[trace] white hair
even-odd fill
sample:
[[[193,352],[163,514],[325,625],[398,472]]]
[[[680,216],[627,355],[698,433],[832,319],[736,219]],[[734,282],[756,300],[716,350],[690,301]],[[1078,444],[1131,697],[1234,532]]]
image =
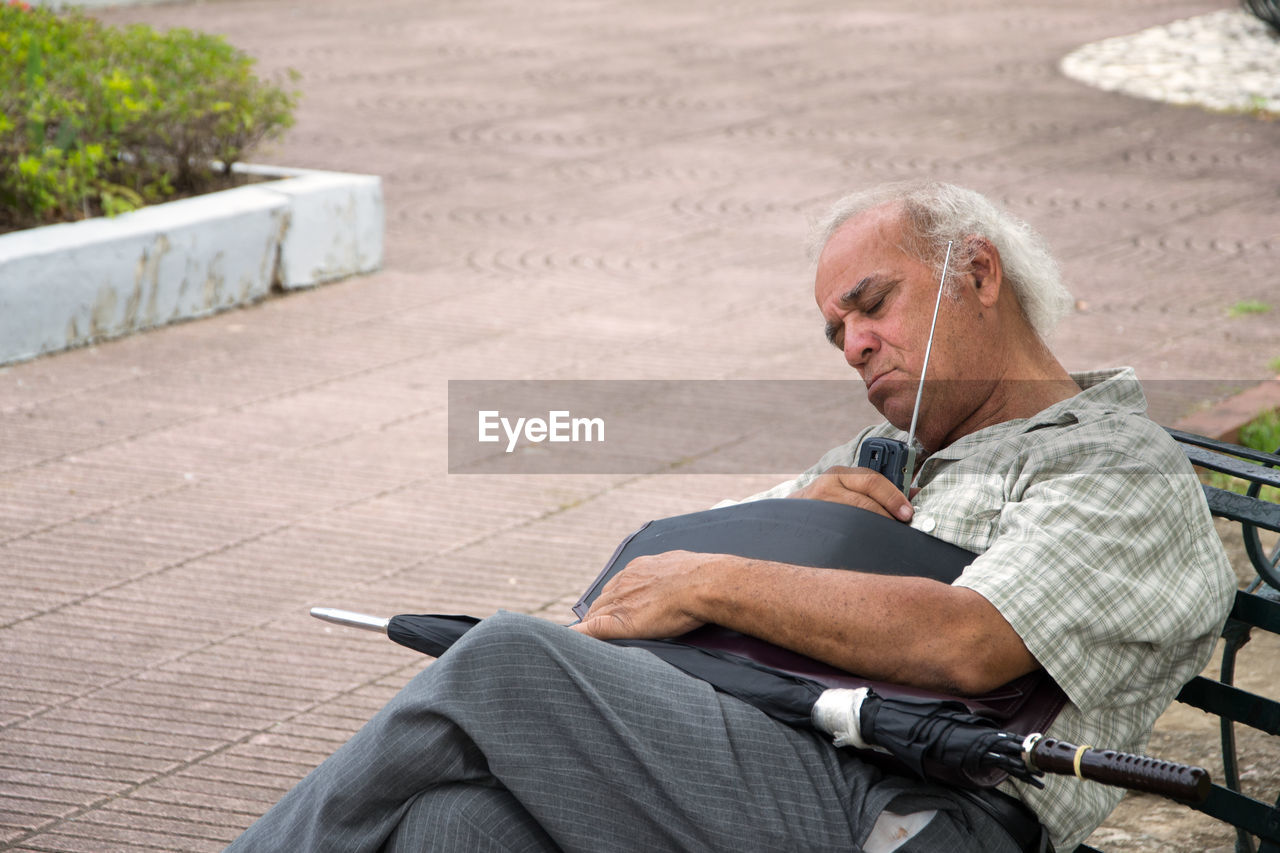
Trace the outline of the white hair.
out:
[[[1072,308],[1072,296],[1063,284],[1057,264],[1042,237],[1027,224],[997,207],[978,192],[941,182],[916,181],[884,185],[851,194],[837,202],[814,227],[811,249],[815,256],[843,224],[866,211],[890,205],[901,208],[907,245],[900,247],[911,256],[930,265],[940,274],[948,241],[953,243],[948,279],[969,273],[976,245],[966,237],[984,236],[998,250],[1005,280],[1009,282],[1031,327],[1043,340]]]

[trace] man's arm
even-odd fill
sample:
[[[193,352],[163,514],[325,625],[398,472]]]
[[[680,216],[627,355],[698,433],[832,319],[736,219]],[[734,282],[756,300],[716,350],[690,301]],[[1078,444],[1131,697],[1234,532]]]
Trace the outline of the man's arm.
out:
[[[931,580],[812,568],[726,555],[677,551],[635,559],[607,585],[576,630],[602,639],[674,637],[709,622],[775,643],[862,676],[952,692],[980,693],[1000,685],[1039,666],[1018,636],[991,603],[977,592]],[[910,504],[885,477],[865,469],[833,468],[792,496],[842,502],[901,519],[910,517]]]
[[[981,694],[1039,666],[1001,614],[977,592],[927,579],[819,569],[725,555],[676,551],[636,559],[606,587],[576,630],[601,639],[674,637],[709,622],[766,640],[862,676],[951,692]]]

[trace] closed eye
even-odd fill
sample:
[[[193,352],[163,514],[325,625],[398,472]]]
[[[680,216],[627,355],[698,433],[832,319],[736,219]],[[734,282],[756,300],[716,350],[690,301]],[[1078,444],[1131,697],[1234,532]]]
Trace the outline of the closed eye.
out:
[[[839,305],[846,310],[855,311],[865,316],[873,316],[883,308],[889,295],[900,285],[901,279],[879,274],[874,274],[861,279],[857,285],[846,292],[839,297]],[[843,340],[844,327],[842,323],[828,322],[825,328],[825,335],[831,345],[843,351],[844,347]]]
[[[881,308],[890,294],[901,284],[900,278],[877,274],[864,278],[855,286],[840,297],[840,305],[847,310],[853,310],[865,315],[870,315]]]

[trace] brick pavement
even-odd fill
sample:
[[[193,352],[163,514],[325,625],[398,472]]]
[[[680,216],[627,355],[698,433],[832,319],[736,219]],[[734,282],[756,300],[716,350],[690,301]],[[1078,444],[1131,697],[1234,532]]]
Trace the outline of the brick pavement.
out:
[[[307,606],[487,613],[500,606],[559,618],[617,540],[643,520],[749,492],[775,478],[760,474],[447,475],[445,452],[446,380],[469,378],[841,378],[847,372],[819,336],[801,244],[808,218],[850,186],[923,174],[959,181],[993,195],[1038,224],[1057,248],[1082,307],[1056,341],[1069,367],[1128,362],[1148,377],[1198,381],[1162,402],[1164,421],[1268,376],[1266,361],[1280,355],[1274,316],[1226,317],[1237,300],[1276,301],[1277,124],[1149,103],[1091,90],[1058,75],[1055,61],[1078,44],[1230,5],[1202,0],[1053,4],[927,0],[908,9],[862,2],[548,0],[537,4],[403,0],[232,0],[100,12],[102,18],[218,31],[259,58],[261,70],[299,69],[305,96],[296,129],[264,161],[382,174],[388,208],[387,268],[378,274],[0,371],[0,850],[217,850],[346,736],[425,662],[387,642],[309,620]]]

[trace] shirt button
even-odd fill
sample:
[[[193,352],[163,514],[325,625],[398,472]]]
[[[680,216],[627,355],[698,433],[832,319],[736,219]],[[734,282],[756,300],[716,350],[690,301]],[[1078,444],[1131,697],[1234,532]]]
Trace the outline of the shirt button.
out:
[[[936,521],[933,516],[926,513],[922,513],[917,511],[912,520],[911,526],[925,533],[930,533],[936,528]]]

